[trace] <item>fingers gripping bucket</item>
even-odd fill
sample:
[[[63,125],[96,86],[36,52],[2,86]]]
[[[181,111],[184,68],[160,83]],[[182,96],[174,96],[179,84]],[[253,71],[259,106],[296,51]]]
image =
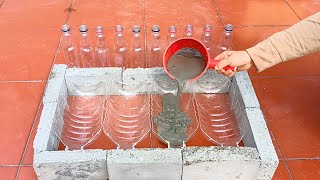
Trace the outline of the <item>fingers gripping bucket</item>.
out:
[[[197,40],[192,38],[182,38],[173,42],[165,51],[163,58],[163,65],[166,72],[172,79],[175,79],[173,75],[169,72],[168,68],[168,64],[170,57],[180,50],[184,48],[190,48],[198,51],[202,56],[205,62],[206,62],[206,66],[204,70],[196,77],[188,80],[190,82],[194,81],[201,77],[207,70],[209,68],[213,68],[218,64],[219,60],[215,60],[211,59],[209,53],[204,44]],[[236,69],[233,67],[228,66],[223,69],[227,70],[231,70],[233,71]]]

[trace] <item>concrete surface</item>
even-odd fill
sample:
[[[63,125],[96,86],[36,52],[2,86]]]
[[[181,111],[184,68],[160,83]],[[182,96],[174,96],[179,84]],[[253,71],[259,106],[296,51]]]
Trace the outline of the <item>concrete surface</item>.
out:
[[[183,150],[183,173],[182,180],[209,180],[213,179],[218,180],[232,179],[247,180],[254,179],[259,169],[260,164],[258,151],[254,148],[227,147],[188,147]]]
[[[181,180],[182,170],[182,158],[181,149],[162,149],[145,149],[115,150],[109,150],[107,159],[109,178],[113,180],[139,180],[144,179],[149,180]]]
[[[34,166],[37,175],[40,180],[60,179],[63,180],[82,180],[86,179],[95,180],[107,180],[107,166],[106,162],[107,152],[102,150],[86,150],[84,151],[51,151],[44,152],[37,154],[34,158]]]

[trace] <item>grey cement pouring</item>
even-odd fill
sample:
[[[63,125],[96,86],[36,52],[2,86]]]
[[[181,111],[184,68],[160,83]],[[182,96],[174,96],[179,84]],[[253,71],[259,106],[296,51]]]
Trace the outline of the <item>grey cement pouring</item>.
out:
[[[195,78],[203,72],[206,66],[205,61],[202,56],[197,50],[189,48],[183,48],[170,57],[168,64],[168,71],[175,77],[177,84],[177,95],[169,94],[163,95],[163,110],[154,120],[157,125],[158,134],[165,140],[170,143],[170,146],[175,147],[182,145],[184,141],[188,138],[187,131],[188,126],[190,125],[192,120],[188,116],[186,112],[181,112],[180,103],[180,93],[184,86],[187,80]]]

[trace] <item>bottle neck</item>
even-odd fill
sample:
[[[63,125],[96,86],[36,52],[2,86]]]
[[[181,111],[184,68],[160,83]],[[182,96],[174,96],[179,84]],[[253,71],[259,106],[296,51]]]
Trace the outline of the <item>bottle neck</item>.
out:
[[[231,31],[225,31],[224,34],[225,39],[231,40],[232,41],[233,36],[233,32]]]
[[[192,37],[192,31],[187,31],[189,32],[185,32],[185,37]]]
[[[105,46],[104,35],[102,34],[97,34],[96,38],[97,36],[97,40],[96,45],[98,47],[104,47]]]
[[[83,46],[89,46],[89,41],[87,32],[81,32],[81,37],[80,44]]]
[[[152,46],[155,47],[159,47],[159,42],[160,34],[157,32],[153,32],[152,35],[152,40],[153,38],[152,42]]]
[[[169,32],[168,37],[171,38],[176,38],[176,32]]]
[[[211,31],[204,31],[202,35],[202,41],[208,50],[211,48],[210,45],[211,47],[212,35]]]
[[[115,41],[115,45],[118,46],[124,46],[124,44],[123,33],[121,32],[117,32],[116,34]]]
[[[62,46],[67,47],[73,46],[73,41],[72,40],[71,33],[69,32],[63,32],[62,41]]]
[[[224,31],[223,37],[222,40],[222,47],[221,45],[222,50],[232,50],[233,33],[232,31],[231,31]]]
[[[66,37],[72,36],[71,35],[71,33],[69,32],[63,32],[63,36]]]
[[[133,36],[134,36],[133,43],[133,47],[136,48],[140,48],[141,47],[140,42],[140,33],[134,33]]]

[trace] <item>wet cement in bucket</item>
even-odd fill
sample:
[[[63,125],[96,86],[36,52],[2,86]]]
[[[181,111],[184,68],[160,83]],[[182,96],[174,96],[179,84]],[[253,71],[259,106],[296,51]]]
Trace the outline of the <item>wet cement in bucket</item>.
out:
[[[184,141],[188,138],[187,131],[188,126],[191,124],[191,119],[186,112],[181,112],[180,101],[180,95],[183,88],[185,84],[188,80],[196,77],[202,73],[206,67],[206,63],[201,54],[197,50],[189,48],[183,48],[170,57],[168,64],[168,71],[175,77],[177,85],[177,94],[167,94],[163,95],[163,110],[154,120],[157,125],[158,134],[162,137],[161,138],[170,143],[170,146],[175,147],[182,145]]]

